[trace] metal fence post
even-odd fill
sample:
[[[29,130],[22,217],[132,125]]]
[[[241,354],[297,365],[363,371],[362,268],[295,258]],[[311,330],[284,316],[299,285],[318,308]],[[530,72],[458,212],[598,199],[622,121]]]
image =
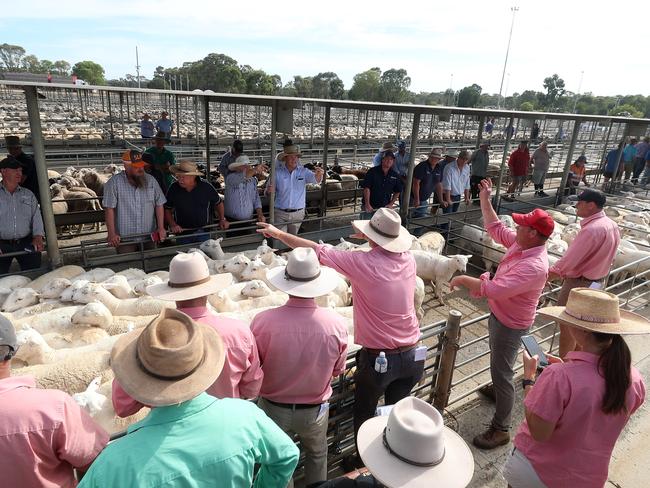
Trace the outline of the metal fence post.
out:
[[[460,330],[460,325],[462,313],[456,310],[450,310],[447,320],[447,329],[442,340],[443,344],[439,370],[437,374],[435,386],[432,392],[433,404],[438,410],[442,411],[447,405],[450,394],[457,353],[459,348]]]
[[[510,147],[510,143],[512,138],[513,132],[512,130],[508,130],[507,133],[502,156],[495,196],[494,197],[495,202],[499,202],[499,198],[501,191],[502,181],[503,183],[504,169],[508,158],[508,154]],[[514,116],[511,116],[507,127],[513,126],[514,122]]]

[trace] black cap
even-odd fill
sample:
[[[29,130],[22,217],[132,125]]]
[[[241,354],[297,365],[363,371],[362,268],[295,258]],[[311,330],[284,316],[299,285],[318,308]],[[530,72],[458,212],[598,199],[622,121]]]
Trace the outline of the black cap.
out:
[[[381,159],[382,159],[387,156],[392,158],[395,159],[395,155],[392,150],[385,150],[387,151],[383,151],[381,155]]]
[[[8,156],[0,162],[0,169],[15,169],[22,168],[22,166],[19,160],[18,160],[12,156]]]
[[[10,321],[4,316],[0,315],[0,346],[7,346],[11,347],[14,351],[17,350],[17,340],[14,327]]]
[[[578,201],[593,202],[600,208],[604,207],[606,203],[606,195],[598,189],[587,188],[580,193],[577,198]]]
[[[244,147],[242,141],[238,139],[237,139],[233,141],[232,147],[238,152],[243,152]]]

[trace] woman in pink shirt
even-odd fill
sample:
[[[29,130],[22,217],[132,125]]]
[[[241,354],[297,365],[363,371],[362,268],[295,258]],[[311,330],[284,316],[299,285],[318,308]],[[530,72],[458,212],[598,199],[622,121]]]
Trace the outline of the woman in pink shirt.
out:
[[[573,288],[566,306],[545,307],[539,314],[571,326],[569,330],[582,350],[568,353],[565,361],[548,355],[551,363],[535,381],[539,357],[524,353],[524,371],[525,419],[514,441],[515,448],[504,469],[504,476],[512,488],[572,487],[577,488],[603,487],[607,480],[610,457],[618,437],[632,414],[641,406],[645,398],[645,385],[637,369],[631,366],[630,350],[620,334],[639,334],[650,333],[650,321],[636,314],[620,310],[617,296],[603,291],[586,288]]]

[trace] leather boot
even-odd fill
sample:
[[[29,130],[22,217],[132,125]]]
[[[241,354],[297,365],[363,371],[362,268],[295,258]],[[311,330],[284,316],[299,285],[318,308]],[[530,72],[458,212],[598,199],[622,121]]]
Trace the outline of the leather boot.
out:
[[[487,431],[474,437],[473,444],[480,449],[489,450],[508,444],[510,441],[510,436],[508,431],[505,431],[496,429],[492,426],[490,426]]]

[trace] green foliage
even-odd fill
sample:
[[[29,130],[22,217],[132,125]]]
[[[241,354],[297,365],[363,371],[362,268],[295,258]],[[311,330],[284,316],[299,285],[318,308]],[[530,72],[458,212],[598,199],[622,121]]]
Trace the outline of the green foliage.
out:
[[[557,74],[553,74],[553,75],[544,79],[543,85],[546,90],[545,101],[546,107],[551,110],[561,105],[561,100],[566,93],[564,80]]]
[[[639,110],[632,104],[626,103],[627,104],[620,105],[611,111],[609,115],[618,115],[636,117],[643,117],[643,112]]]
[[[532,111],[534,110],[534,106],[532,102],[528,101],[525,101],[519,105],[519,110],[524,111]]]
[[[407,71],[404,69],[389,69],[382,74],[380,78],[380,88],[379,92],[382,101],[390,103],[402,103],[408,98],[409,94],[408,89],[411,83],[411,78],[407,75]]]
[[[352,100],[375,101],[379,101],[380,97],[380,84],[381,70],[377,66],[354,76],[354,80],[352,88],[348,91],[348,97]]]
[[[102,66],[92,61],[85,60],[87,61],[81,61],[75,64],[72,68],[72,73],[89,84],[94,85],[105,85],[106,83],[104,76],[104,70]]]
[[[341,79],[334,72],[324,72],[316,75],[312,80],[313,97],[325,99],[342,99],[345,93],[344,85]]]
[[[20,46],[3,43],[0,47],[0,69],[8,71],[19,71],[21,68],[22,60],[25,54],[25,49]]]
[[[457,103],[459,107],[477,107],[480,100],[480,96],[482,91],[482,87],[476,84],[472,84],[471,86],[467,86],[460,90],[458,94],[458,99]]]

